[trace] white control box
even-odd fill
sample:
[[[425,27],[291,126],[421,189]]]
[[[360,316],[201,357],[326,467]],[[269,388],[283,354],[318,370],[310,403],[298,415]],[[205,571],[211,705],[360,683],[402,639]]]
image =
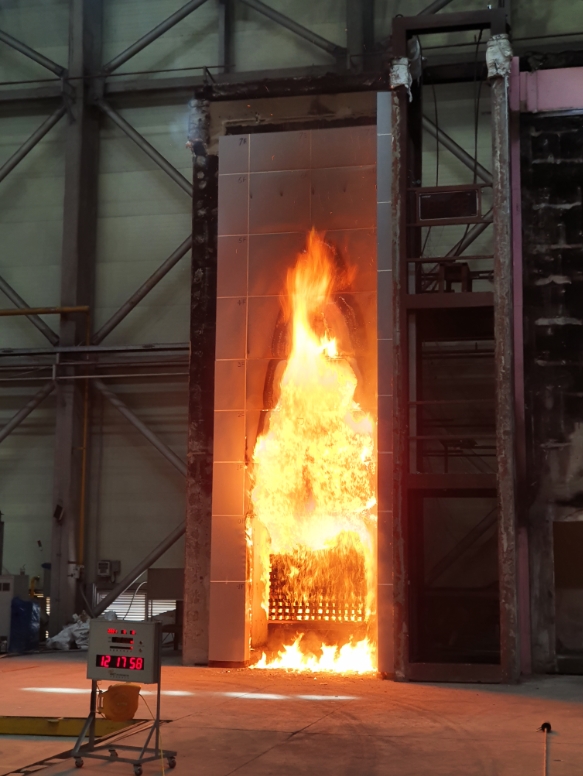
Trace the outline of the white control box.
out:
[[[90,621],[89,644],[87,660],[87,678],[94,680],[108,680],[151,684],[160,682],[160,653],[161,639],[160,624],[156,622],[94,619]]]

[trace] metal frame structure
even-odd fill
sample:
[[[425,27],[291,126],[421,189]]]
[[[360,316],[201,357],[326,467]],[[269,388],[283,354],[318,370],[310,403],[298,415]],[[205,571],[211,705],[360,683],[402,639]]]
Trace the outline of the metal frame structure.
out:
[[[102,0],[70,0],[70,58],[66,68],[0,30],[0,41],[51,71],[56,81],[0,90],[0,103],[17,111],[34,105],[50,107],[51,114],[0,169],[1,182],[64,116],[67,120],[61,297],[60,320],[58,333],[38,317],[49,310],[33,308],[1,277],[0,289],[16,307],[1,314],[24,314],[49,342],[50,348],[0,349],[0,379],[20,381],[19,369],[35,366],[46,382],[0,431],[1,443],[51,394],[57,392],[56,444],[53,507],[51,606],[50,632],[56,633],[78,607],[77,581],[82,574],[84,559],[84,527],[90,386],[98,391],[185,476],[188,468],[104,383],[105,378],[121,377],[127,370],[138,376],[186,376],[188,343],[151,346],[108,346],[101,343],[194,246],[190,234],[100,329],[87,335],[86,323],[91,317],[76,314],[81,306],[85,314],[93,302],[100,118],[105,115],[191,197],[200,186],[189,181],[120,115],[111,102],[136,98],[146,104],[161,94],[173,99],[191,98],[195,91],[210,92],[215,99],[263,94],[321,93],[371,89],[371,76],[363,73],[366,52],[372,47],[372,3],[368,0],[349,0],[347,11],[347,47],[337,46],[258,0],[240,0],[251,8],[330,54],[333,66],[240,74],[232,73],[233,0],[221,0],[219,19],[219,66],[201,69],[202,74],[158,79],[116,79],[117,69],[201,6],[207,0],[192,0],[107,63],[101,64]],[[180,525],[109,593],[92,612],[98,614],[185,533],[186,525]],[[207,230],[208,214],[202,215],[197,203],[194,223]],[[200,376],[191,359],[189,370],[195,391]],[[196,549],[193,564],[203,562],[209,548]],[[207,396],[212,387],[212,377],[207,378]],[[265,84],[269,76],[274,89]]]
[[[212,432],[204,421],[204,404],[212,402],[213,378],[209,365],[213,360],[211,350],[199,343],[212,341],[214,242],[216,235],[215,187],[216,158],[208,153],[208,101],[389,89],[389,74],[385,64],[386,46],[374,42],[372,0],[347,0],[346,46],[337,46],[259,0],[237,0],[330,55],[330,66],[238,73],[233,68],[234,0],[220,0],[218,64],[191,75],[152,78],[136,76],[118,77],[118,68],[204,4],[205,0],[192,0],[107,63],[101,64],[102,0],[70,0],[70,58],[66,68],[0,30],[0,41],[40,64],[56,77],[53,81],[0,90],[0,103],[17,111],[38,104],[53,112],[0,169],[0,182],[60,120],[66,117],[67,129],[60,324],[58,332],[50,328],[10,285],[0,277],[0,289],[47,339],[50,347],[0,350],[0,375],[32,365],[46,369],[46,382],[0,431],[0,443],[55,390],[58,396],[52,550],[51,632],[57,632],[76,608],[78,567],[83,565],[85,495],[88,437],[87,417],[94,387],[188,479],[187,523],[178,526],[93,609],[96,616],[187,531],[185,624],[196,616],[198,627],[184,636],[186,662],[203,660],[207,635],[204,623],[208,604],[204,578],[208,576],[210,519],[209,451],[212,447]],[[192,232],[99,330],[86,335],[86,319],[70,308],[91,307],[94,291],[95,244],[100,120],[105,115],[194,200]],[[193,270],[190,359],[188,343],[148,346],[106,346],[103,341],[192,248]],[[105,384],[106,379],[128,371],[145,376],[164,374],[182,376],[186,368],[190,376],[188,463],[171,451]],[[194,127],[191,137],[195,166],[194,183],[188,180],[121,116],[116,107],[127,100],[147,104],[162,95],[175,100],[196,98],[191,104]],[[448,64],[432,68],[429,77],[435,81],[472,80],[474,72],[470,65]],[[465,163],[475,164],[469,155],[426,118],[422,126]],[[417,19],[426,27],[441,28],[438,13],[452,0],[434,0]],[[489,225],[491,215],[471,228],[456,251],[461,252]],[[397,118],[402,121],[405,98],[396,91]],[[477,166],[478,176],[488,183],[490,173]]]
[[[512,260],[510,223],[509,130],[508,77],[501,75],[490,78],[492,108],[493,174],[481,169],[478,175],[493,185],[493,213],[467,231],[464,239],[442,259],[431,257],[441,268],[458,257],[491,222],[494,226],[493,293],[463,289],[456,293],[424,293],[418,277],[423,263],[419,229],[413,219],[408,194],[421,178],[421,126],[439,137],[439,133],[420,115],[421,103],[418,87],[397,82],[393,91],[388,129],[393,137],[391,216],[393,228],[392,269],[392,328],[381,336],[391,336],[394,393],[387,394],[387,413],[392,411],[391,432],[394,445],[394,493],[386,496],[393,523],[394,557],[382,557],[386,565],[394,560],[395,647],[394,664],[396,677],[422,680],[495,681],[515,681],[519,675],[514,446],[514,378],[513,369]],[[423,497],[449,496],[482,497],[497,496],[500,635],[500,664],[432,663],[415,660],[411,652],[415,629],[413,585],[419,572],[412,547],[422,541],[417,522]],[[419,443],[438,437],[414,436],[432,432],[417,431],[417,398],[417,340],[410,313],[425,309],[445,312],[467,308],[493,310],[494,325],[495,419],[496,474],[416,473],[411,461]],[[419,33],[489,29],[493,36],[506,34],[506,16],[502,10],[430,17],[396,18],[393,27],[393,45],[396,62],[406,62],[408,39]],[[489,514],[455,549],[456,558],[493,523]],[[478,173],[476,163],[450,144],[449,150]],[[412,286],[411,265],[415,267],[415,290]],[[385,315],[379,314],[379,326],[385,326]],[[384,438],[381,423],[378,438]],[[379,382],[379,396],[384,390]],[[385,645],[386,659],[390,649]]]

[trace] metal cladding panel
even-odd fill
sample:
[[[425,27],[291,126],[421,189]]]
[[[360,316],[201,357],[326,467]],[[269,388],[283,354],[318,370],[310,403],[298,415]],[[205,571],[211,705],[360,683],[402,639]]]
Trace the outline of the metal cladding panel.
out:
[[[220,547],[222,551],[213,553],[211,564],[211,579],[218,582],[236,582],[241,583],[246,580],[247,572],[245,517],[240,515],[213,515],[212,524],[211,543],[216,547]]]
[[[375,200],[376,167],[370,166],[330,168],[314,170],[312,176],[312,200],[311,217],[312,223],[318,230],[374,228],[376,219]]]
[[[296,231],[307,232],[312,224],[309,171],[305,170],[287,170],[268,172],[253,172],[250,177],[249,204],[249,234],[257,234],[278,233]]]
[[[273,355],[272,340],[287,272],[294,265],[298,254],[304,249],[307,231],[313,226],[324,231],[358,270],[350,298],[363,319],[368,341],[362,355],[370,378],[370,407],[376,402],[376,232],[375,187],[376,133],[373,126],[354,127],[221,137],[219,144],[219,248],[215,406],[215,441],[211,562],[210,663],[242,663],[249,659],[250,565],[247,561],[246,519],[249,484],[246,468],[252,457],[264,404],[263,394],[268,364]],[[233,437],[241,432],[241,444]]]
[[[210,600],[209,663],[215,663],[246,664],[249,659],[249,641],[250,621],[247,615],[248,609],[248,584],[244,582],[216,581],[211,581]]]
[[[244,240],[238,236],[225,236],[218,240],[217,294],[221,297],[236,297],[247,296],[247,257],[248,241]]]

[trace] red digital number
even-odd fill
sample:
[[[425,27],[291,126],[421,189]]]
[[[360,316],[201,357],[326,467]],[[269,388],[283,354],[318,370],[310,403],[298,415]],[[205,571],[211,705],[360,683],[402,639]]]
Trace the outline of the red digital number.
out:
[[[107,669],[110,665],[111,660],[111,656],[107,655],[102,655],[101,658],[101,667],[106,667]]]
[[[108,628],[107,631],[108,634],[117,634],[117,629],[112,628]]]
[[[136,668],[136,658],[134,657],[130,657],[129,662],[129,667],[131,670],[135,670]]]
[[[142,670],[143,668],[143,658],[139,657],[137,658],[135,658],[136,664],[136,670]]]

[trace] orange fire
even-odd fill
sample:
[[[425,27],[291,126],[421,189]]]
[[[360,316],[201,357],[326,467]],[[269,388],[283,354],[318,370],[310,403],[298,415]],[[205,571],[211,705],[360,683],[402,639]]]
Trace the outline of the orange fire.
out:
[[[365,629],[375,612],[376,550],[376,522],[374,421],[354,399],[360,377],[349,327],[334,294],[349,285],[354,274],[341,267],[323,237],[312,230],[308,237],[307,250],[298,256],[295,267],[288,272],[282,306],[291,331],[291,350],[275,379],[279,393],[276,407],[271,411],[266,431],[257,440],[253,458],[252,510],[254,519],[266,529],[268,537],[263,554],[263,609],[269,612],[269,570],[277,567],[284,598],[298,602],[296,618],[326,627],[325,622],[354,623]],[[271,663],[264,656],[257,667],[280,667],[300,670],[359,671],[374,670],[374,647],[371,641],[362,637],[339,648],[323,646],[320,657],[301,653],[299,638]]]

